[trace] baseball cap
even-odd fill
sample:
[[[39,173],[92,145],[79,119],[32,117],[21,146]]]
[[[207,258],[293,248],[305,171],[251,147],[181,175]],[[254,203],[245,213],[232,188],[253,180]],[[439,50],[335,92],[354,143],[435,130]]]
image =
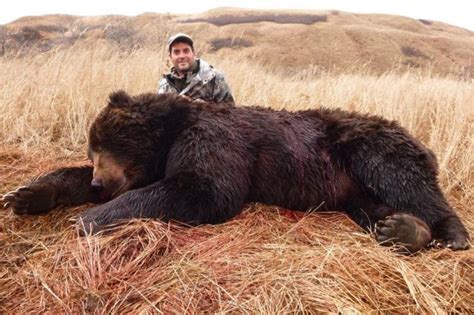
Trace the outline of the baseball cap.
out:
[[[176,34],[171,36],[168,40],[168,51],[170,51],[172,45],[176,40],[180,39],[180,41],[187,43],[193,48],[193,42],[192,38],[188,35],[183,33],[178,33]]]

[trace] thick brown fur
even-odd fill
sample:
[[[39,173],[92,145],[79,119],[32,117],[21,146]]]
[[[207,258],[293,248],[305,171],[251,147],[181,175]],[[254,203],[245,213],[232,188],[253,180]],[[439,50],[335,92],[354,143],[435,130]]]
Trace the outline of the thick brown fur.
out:
[[[379,117],[337,110],[322,109],[296,112],[279,111],[256,107],[231,107],[224,104],[206,104],[194,102],[176,95],[145,94],[132,97],[120,90],[112,94],[108,104],[93,122],[89,134],[89,154],[94,161],[94,168],[62,169],[39,178],[21,189],[10,193],[4,198],[17,213],[35,213],[47,211],[59,205],[71,205],[94,201],[100,198],[115,198],[89,210],[81,219],[84,232],[96,232],[114,221],[135,218],[156,218],[179,221],[189,224],[213,224],[227,221],[239,213],[245,202],[260,202],[300,211],[311,209],[344,211],[365,229],[375,229],[377,239],[384,244],[398,244],[413,252],[425,247],[433,240],[439,245],[459,249],[469,248],[469,237],[465,228],[444,197],[437,181],[437,163],[434,154],[396,123]],[[108,166],[117,170],[114,176],[104,175]],[[99,164],[104,154],[114,161]],[[40,210],[35,207],[39,199],[46,200]],[[69,197],[70,191],[74,191],[75,198]]]

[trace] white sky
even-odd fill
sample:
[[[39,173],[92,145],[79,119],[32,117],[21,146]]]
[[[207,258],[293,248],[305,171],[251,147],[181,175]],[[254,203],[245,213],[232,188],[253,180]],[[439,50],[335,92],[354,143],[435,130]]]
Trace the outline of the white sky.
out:
[[[466,28],[474,32],[474,1],[470,0],[306,0],[288,0],[284,1],[272,0],[222,0],[218,1],[204,0],[180,0],[176,1],[142,0],[81,0],[77,1],[57,0],[14,0],[10,1],[2,1],[0,8],[0,24],[6,24],[22,16],[54,14],[89,15],[117,14],[134,16],[146,12],[197,13],[220,7],[231,7],[265,9],[283,9],[324,10],[331,9],[357,13],[381,13],[399,15],[420,19],[435,20]]]

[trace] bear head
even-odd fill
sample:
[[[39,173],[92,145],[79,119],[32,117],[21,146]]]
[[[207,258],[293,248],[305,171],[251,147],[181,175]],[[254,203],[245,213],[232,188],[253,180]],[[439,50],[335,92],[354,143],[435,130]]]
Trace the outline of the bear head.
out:
[[[170,94],[163,94],[159,95],[150,93],[131,97],[125,91],[119,91],[111,94],[107,105],[97,116],[90,127],[88,141],[88,155],[94,166],[92,186],[102,191],[102,195],[105,200],[112,199],[129,190],[145,186],[157,181],[164,177],[167,154],[174,141],[181,131],[192,123],[193,117],[191,113],[192,103],[184,98]]]

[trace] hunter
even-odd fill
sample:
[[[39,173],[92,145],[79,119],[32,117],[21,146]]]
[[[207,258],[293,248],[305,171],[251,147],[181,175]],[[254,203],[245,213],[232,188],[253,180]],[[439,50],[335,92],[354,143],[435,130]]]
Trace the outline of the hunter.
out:
[[[168,41],[168,50],[170,59],[173,65],[169,74],[164,75],[159,84],[158,93],[177,93],[195,100],[200,100],[208,102],[225,103],[234,105],[234,99],[222,73],[218,71],[202,59],[199,59],[194,49],[194,43],[191,37],[183,33],[179,33],[170,37]]]

